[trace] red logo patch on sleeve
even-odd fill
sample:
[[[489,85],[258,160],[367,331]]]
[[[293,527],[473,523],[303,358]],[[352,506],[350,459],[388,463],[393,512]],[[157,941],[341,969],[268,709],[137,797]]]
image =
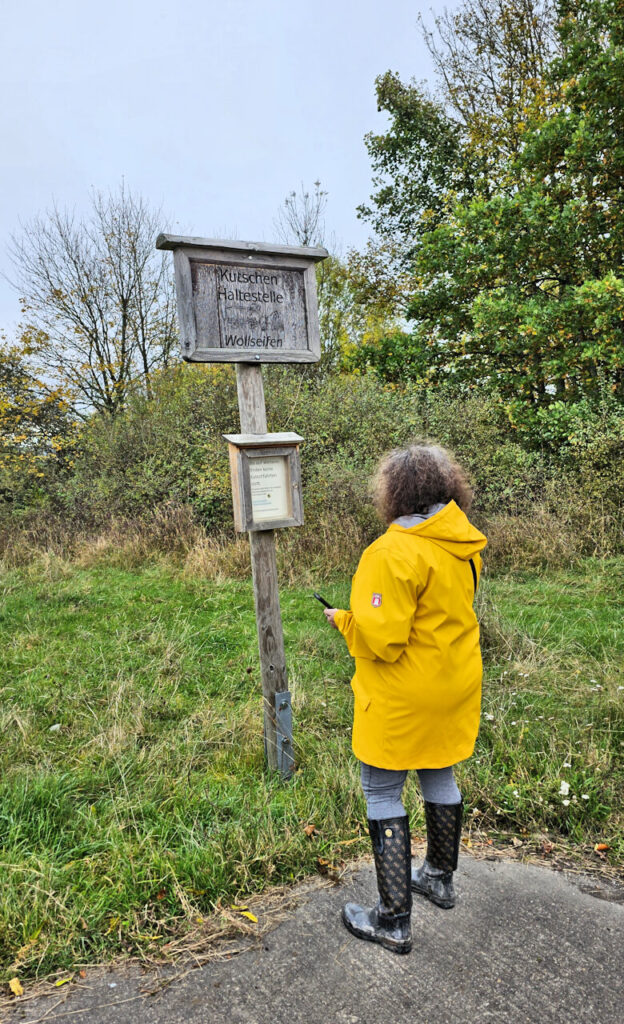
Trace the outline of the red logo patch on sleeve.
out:
[[[380,607],[382,603],[382,595],[379,593],[373,593],[371,603],[373,607]]]

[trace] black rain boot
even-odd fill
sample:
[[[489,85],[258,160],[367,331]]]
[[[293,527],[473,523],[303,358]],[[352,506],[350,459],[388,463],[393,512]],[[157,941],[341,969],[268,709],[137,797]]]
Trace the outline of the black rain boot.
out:
[[[425,811],[427,835],[427,852],[425,861],[421,867],[411,871],[411,887],[414,892],[424,896],[441,908],[448,909],[454,907],[456,901],[452,876],[457,867],[461,834],[463,802],[451,805],[439,804],[425,801]]]
[[[386,948],[400,954],[409,953],[412,947],[410,921],[412,898],[410,886],[411,856],[410,833],[407,815],[395,818],[380,820],[369,819],[368,824],[373,847],[379,895],[379,901],[375,907],[367,909],[353,903],[348,903],[343,907],[342,918],[347,929],[357,937],[379,943]]]

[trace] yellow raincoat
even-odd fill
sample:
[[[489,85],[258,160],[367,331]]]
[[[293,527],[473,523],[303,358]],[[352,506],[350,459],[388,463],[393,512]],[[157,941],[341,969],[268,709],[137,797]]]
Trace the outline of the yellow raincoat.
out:
[[[351,683],[354,693],[353,751],[358,759],[376,767],[396,770],[446,767],[471,756],[479,727],[482,671],[478,623],[473,609],[474,581],[469,561],[472,557],[478,576],[481,568],[480,552],[487,542],[453,500],[428,519],[408,529],[395,524],[364,551],[351,585],[351,611],[337,610],[334,621],[355,660],[355,674]]]

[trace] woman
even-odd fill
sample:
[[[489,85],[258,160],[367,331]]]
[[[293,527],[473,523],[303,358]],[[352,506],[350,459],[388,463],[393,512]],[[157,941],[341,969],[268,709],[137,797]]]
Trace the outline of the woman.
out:
[[[461,834],[462,800],[453,775],[453,766],[472,755],[479,725],[482,670],[478,626],[473,604],[486,539],[466,518],[473,494],[462,469],[445,449],[432,445],[415,445],[393,451],[381,461],[376,480],[375,503],[389,529],[364,551],[352,583],[351,610],[325,609],[327,620],[344,635],[350,654],[355,658],[353,750],[360,762],[380,899],[370,910],[350,903],[343,908],[343,922],[350,932],[399,953],[409,953],[412,944],[410,928],[412,889],[445,909],[455,905],[452,875],[456,868]],[[412,871],[409,822],[400,797],[409,768],[417,770],[425,803],[427,854],[423,866]]]

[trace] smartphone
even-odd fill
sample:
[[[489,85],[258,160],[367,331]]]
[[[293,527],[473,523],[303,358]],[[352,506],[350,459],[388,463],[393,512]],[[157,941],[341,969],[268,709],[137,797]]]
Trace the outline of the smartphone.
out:
[[[329,608],[334,607],[327,601],[318,593],[314,592],[313,597],[321,603],[324,607]]]

